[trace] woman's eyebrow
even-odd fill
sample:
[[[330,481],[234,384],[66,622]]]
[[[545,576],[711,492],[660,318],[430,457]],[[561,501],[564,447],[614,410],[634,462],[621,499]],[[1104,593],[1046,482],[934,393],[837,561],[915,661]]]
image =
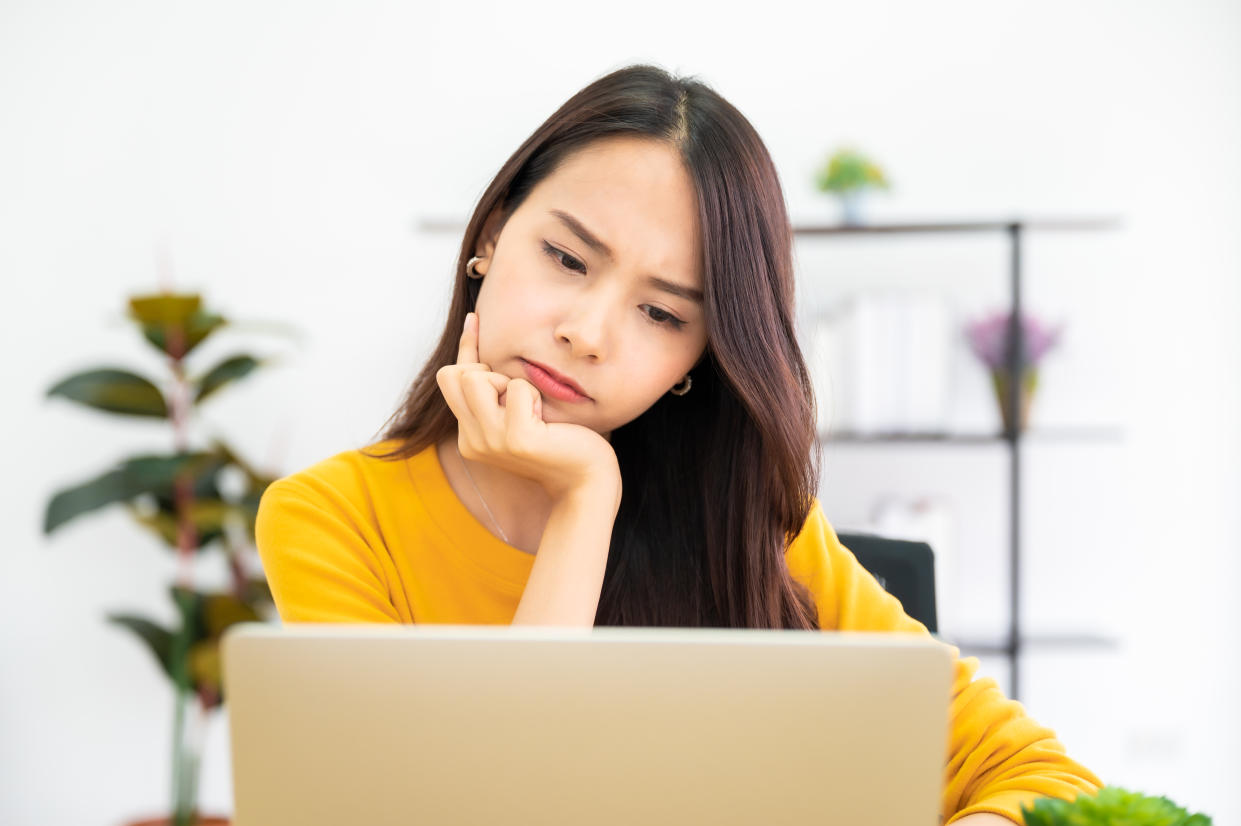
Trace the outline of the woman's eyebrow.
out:
[[[700,305],[704,303],[703,292],[695,288],[691,288],[654,276],[648,276],[646,280],[650,284],[663,291],[695,302]]]
[[[549,213],[559,220],[593,250],[597,253],[610,260],[614,257],[611,249],[586,228],[583,224],[570,214],[561,210],[553,209]]]
[[[575,217],[561,210],[553,209],[548,212],[560,221],[593,250],[610,261],[615,259],[611,248],[590,231]],[[704,300],[702,291],[655,276],[648,276],[646,282],[665,292],[702,304]]]

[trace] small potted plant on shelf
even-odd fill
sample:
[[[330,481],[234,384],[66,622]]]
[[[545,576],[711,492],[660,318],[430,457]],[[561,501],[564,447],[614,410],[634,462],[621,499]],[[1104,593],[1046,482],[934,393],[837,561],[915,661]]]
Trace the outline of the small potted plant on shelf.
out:
[[[1025,826],[1151,826],[1212,826],[1211,818],[1204,814],[1191,814],[1167,798],[1146,795],[1116,786],[1104,786],[1097,795],[1081,794],[1073,801],[1051,798],[1040,798],[1030,807],[1023,805],[1021,811]]]
[[[171,629],[132,613],[110,612],[108,621],[133,633],[153,655],[160,669],[175,686],[171,816],[145,821],[140,824],[228,824],[228,818],[197,815],[197,787],[202,729],[210,713],[224,703],[218,643],[225,630],[236,622],[272,620],[272,598],[264,577],[250,573],[245,562],[254,546],[254,522],[262,493],[274,477],[257,470],[221,439],[213,436],[206,447],[191,447],[190,424],[195,408],[266,363],[248,354],[234,354],[202,372],[190,373],[186,358],[207,338],[230,323],[222,316],[202,308],[199,294],[162,293],[130,297],[127,314],[146,340],[166,360],[169,376],[163,386],[129,369],[110,367],[90,369],[68,376],[50,388],[46,396],[64,399],[110,414],[152,420],[170,427],[174,451],[131,456],[92,478],[56,492],[45,507],[44,534],[51,534],[72,520],[109,505],[122,504],[137,523],[176,553],[179,565],[177,580],[168,591],[179,618]],[[218,592],[199,590],[193,583],[193,560],[212,546],[225,555],[232,587]],[[240,484],[227,485],[229,475]]]
[[[1030,407],[1038,383],[1040,360],[1058,344],[1063,333],[1064,324],[1053,328],[1029,314],[1023,314],[1021,329],[1022,340],[1019,397],[1019,418],[1014,416],[1011,403],[1013,376],[1011,363],[1012,345],[1015,328],[1012,311],[1000,311],[966,324],[966,334],[972,351],[988,369],[993,389],[997,399],[1005,432],[1024,431],[1028,425]]]
[[[855,148],[846,146],[840,148],[830,156],[816,174],[816,185],[819,190],[836,196],[842,205],[843,223],[847,225],[860,225],[862,221],[860,205],[862,195],[873,189],[889,190],[891,186],[883,171],[878,165]]]

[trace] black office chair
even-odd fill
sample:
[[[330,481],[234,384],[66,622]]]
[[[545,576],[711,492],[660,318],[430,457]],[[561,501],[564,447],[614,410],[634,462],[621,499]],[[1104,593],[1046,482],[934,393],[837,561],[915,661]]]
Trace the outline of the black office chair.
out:
[[[933,551],[928,543],[889,538],[871,534],[851,533],[837,533],[841,543],[855,555],[861,565],[869,571],[887,591],[898,599],[907,614],[920,622],[933,634],[937,634],[937,613],[935,595]]]

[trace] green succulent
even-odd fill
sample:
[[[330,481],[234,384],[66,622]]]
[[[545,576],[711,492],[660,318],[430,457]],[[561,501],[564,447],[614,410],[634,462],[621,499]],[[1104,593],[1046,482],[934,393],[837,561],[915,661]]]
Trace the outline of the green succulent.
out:
[[[831,193],[840,193],[869,188],[890,189],[890,184],[881,168],[871,160],[852,147],[842,147],[830,156],[816,174],[816,186],[821,191]]]
[[[1166,797],[1145,795],[1116,786],[1105,786],[1095,795],[1081,794],[1073,801],[1051,798],[1040,798],[1030,807],[1022,806],[1021,811],[1025,826],[1211,826],[1212,820],[1205,814],[1191,814]]]

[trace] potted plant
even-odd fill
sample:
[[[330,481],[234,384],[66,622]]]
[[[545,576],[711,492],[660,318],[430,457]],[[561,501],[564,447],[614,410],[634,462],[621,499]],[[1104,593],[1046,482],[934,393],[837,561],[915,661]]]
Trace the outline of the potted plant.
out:
[[[252,576],[244,562],[254,546],[254,522],[261,494],[275,477],[258,471],[218,437],[211,437],[207,447],[191,447],[191,418],[197,407],[266,363],[248,354],[235,354],[200,372],[191,373],[186,359],[207,338],[230,323],[223,317],[202,308],[200,295],[167,292],[130,297],[127,313],[145,339],[165,359],[169,375],[162,388],[145,376],[124,368],[106,367],[84,370],[64,378],[47,391],[47,397],[65,399],[110,414],[154,420],[171,428],[173,451],[133,455],[94,477],[54,493],[46,507],[43,530],[47,536],[76,518],[114,504],[122,504],[137,523],[178,554],[178,575],[169,592],[179,619],[171,629],[130,613],[109,613],[106,620],[133,633],[146,647],[175,687],[171,817],[140,821],[144,824],[228,824],[227,818],[204,818],[197,814],[197,784],[201,745],[187,725],[187,715],[198,730],[224,701],[218,645],[222,633],[237,621],[269,621],[274,613],[271,594],[261,573]],[[222,593],[198,590],[193,583],[193,560],[212,547],[225,554],[232,586]],[[229,475],[241,485],[227,485]]]
[[[1207,815],[1199,813],[1192,815],[1166,797],[1149,796],[1116,786],[1104,786],[1097,795],[1079,794],[1073,802],[1054,798],[1039,798],[1030,808],[1023,804],[1021,811],[1025,826],[1151,826],[1211,826],[1212,822]]]
[[[966,334],[972,351],[988,369],[993,389],[997,399],[1005,432],[1023,430],[1028,426],[1029,412],[1038,381],[1040,360],[1059,343],[1065,325],[1052,327],[1032,316],[1023,313],[1021,329],[1022,343],[1020,360],[1019,416],[1015,416],[1012,407],[1012,384],[1014,380],[1012,365],[1013,339],[1017,332],[1011,311],[1000,311],[966,324]]]
[[[816,185],[819,190],[837,196],[841,202],[843,213],[843,222],[847,225],[861,225],[860,201],[863,194],[872,189],[890,190],[890,184],[883,171],[879,166],[855,148],[846,146],[840,148],[828,157],[816,175]]]

